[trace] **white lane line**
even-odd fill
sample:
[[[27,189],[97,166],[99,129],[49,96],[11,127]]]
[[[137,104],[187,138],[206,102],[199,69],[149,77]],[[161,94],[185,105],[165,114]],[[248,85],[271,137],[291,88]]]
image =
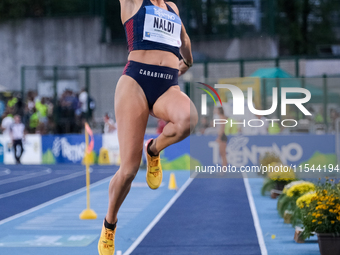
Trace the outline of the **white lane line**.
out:
[[[1,170],[0,172],[0,176],[2,176],[7,175],[11,173],[11,170],[9,169],[4,169],[6,170]]]
[[[50,180],[40,183],[26,187],[22,188],[12,191],[6,193],[0,194],[0,199],[8,197],[19,194],[25,192],[40,188],[53,184],[60,182],[78,177],[82,175],[85,175],[85,171],[81,171],[83,172],[78,172],[68,175]]]
[[[33,212],[37,211],[43,208],[63,200],[86,191],[86,187],[84,187],[79,189],[61,196],[56,198],[37,206],[20,213],[17,214],[7,218],[0,221],[0,225],[1,225],[13,220],[29,214]],[[112,177],[113,176],[111,176],[104,179],[94,183],[90,185],[90,188],[93,188],[102,184],[110,181]]]
[[[81,172],[84,171],[85,165],[82,169],[70,170],[53,170],[53,173],[56,174],[68,174],[77,172]],[[93,168],[91,167],[89,169],[91,174],[93,172]]]
[[[245,187],[248,198],[249,203],[253,219],[256,232],[261,252],[262,255],[268,255],[268,254],[263,236],[263,235],[260,223],[257,212],[254,200],[249,182],[246,173],[242,173]]]
[[[49,168],[40,172],[36,172],[30,173],[29,174],[17,177],[9,178],[2,180],[0,180],[0,185],[6,184],[10,183],[24,180],[32,178],[39,176],[41,176],[46,175],[52,173],[52,170]]]
[[[36,169],[32,170],[34,169],[30,170],[21,171],[17,170],[12,170],[11,174],[14,175],[23,175],[31,173],[34,171],[35,172],[37,172]]]
[[[191,183],[192,182],[194,178],[189,178],[178,191],[171,199],[166,205],[153,220],[140,235],[135,241],[128,249],[123,255],[127,255],[131,254],[134,250],[141,242],[145,237],[157,223],[169,209],[180,196]]]

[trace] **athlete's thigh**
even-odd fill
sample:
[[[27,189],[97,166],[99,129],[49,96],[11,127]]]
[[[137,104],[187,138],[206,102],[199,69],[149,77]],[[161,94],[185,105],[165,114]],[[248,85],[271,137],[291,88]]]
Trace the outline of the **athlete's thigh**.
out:
[[[127,162],[133,164],[138,164],[142,155],[144,136],[149,113],[149,108],[143,91],[136,81],[130,77],[123,75],[118,82],[115,94],[115,111],[119,144],[120,148],[120,155],[122,164]]]
[[[184,119],[192,118],[192,119],[196,118],[197,114],[196,108],[187,95],[180,90],[179,86],[172,86],[160,97],[158,98],[153,107],[153,114],[158,118],[175,123]]]

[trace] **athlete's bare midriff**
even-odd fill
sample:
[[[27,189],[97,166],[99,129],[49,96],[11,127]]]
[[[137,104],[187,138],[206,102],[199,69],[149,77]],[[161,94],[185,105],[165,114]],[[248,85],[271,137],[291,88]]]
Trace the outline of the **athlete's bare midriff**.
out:
[[[137,50],[129,52],[128,60],[139,62],[152,65],[165,66],[177,69],[179,68],[179,60],[177,56],[170,52],[163,51],[159,50]],[[123,24],[137,13],[141,6],[142,6],[143,0],[126,0],[123,2],[121,2],[121,19]],[[167,10],[167,7],[163,1],[164,5],[157,5],[157,1],[150,1],[157,6],[166,10]]]
[[[130,60],[147,64],[161,66],[165,66],[177,69],[179,68],[179,60],[177,56],[170,52],[163,51],[159,50],[136,50],[129,53],[128,60]]]

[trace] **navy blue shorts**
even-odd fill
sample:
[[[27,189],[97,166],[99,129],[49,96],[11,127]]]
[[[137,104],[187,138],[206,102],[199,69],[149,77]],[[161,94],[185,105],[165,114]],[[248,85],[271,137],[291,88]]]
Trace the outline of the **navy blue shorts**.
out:
[[[159,97],[164,93],[172,86],[178,85],[178,69],[162,66],[151,65],[133,61],[128,61],[125,67],[123,74],[129,76],[135,80],[139,84],[143,90],[146,97],[148,103],[149,109],[152,109],[154,104]]]

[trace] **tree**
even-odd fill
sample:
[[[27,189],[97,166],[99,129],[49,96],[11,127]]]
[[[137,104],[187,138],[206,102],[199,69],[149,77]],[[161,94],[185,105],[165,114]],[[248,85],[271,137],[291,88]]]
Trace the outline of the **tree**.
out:
[[[59,16],[68,15],[68,16],[84,14],[95,14],[96,9],[98,14],[99,10],[100,1],[88,0],[0,0],[0,20],[4,21],[5,20],[32,17]]]
[[[278,3],[277,30],[281,46],[280,45],[281,51],[284,55],[315,55],[317,52],[317,46],[324,44],[332,44],[337,43],[336,36],[334,30],[336,19],[340,20],[339,2],[336,0],[279,0]]]
[[[1,20],[5,20],[9,19],[25,17],[25,16],[27,12],[27,6],[29,2],[28,0],[4,0],[0,1],[0,18]]]

